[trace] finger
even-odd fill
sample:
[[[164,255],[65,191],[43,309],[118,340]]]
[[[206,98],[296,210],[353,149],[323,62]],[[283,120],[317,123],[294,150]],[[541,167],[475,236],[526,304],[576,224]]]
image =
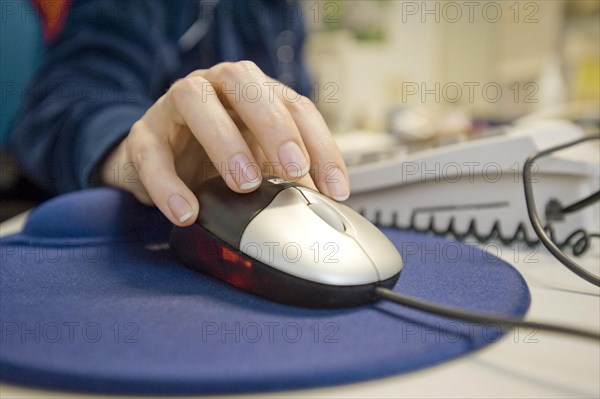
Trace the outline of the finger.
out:
[[[297,183],[301,185],[312,189],[316,191],[320,191],[316,186],[310,174],[308,174],[298,180]]]
[[[297,93],[292,89],[279,83],[276,92],[290,113],[301,135],[312,161],[311,175],[319,190],[328,196],[339,201],[343,201],[347,199],[350,193],[349,181],[346,167],[339,149],[325,121],[313,102],[308,98]]]
[[[187,226],[192,224],[197,218],[199,207],[198,201],[196,197],[179,177],[175,169],[173,155],[165,138],[152,132],[144,123],[137,123],[132,129],[127,141],[127,148],[129,159],[133,159],[141,182],[153,202],[168,219],[173,223],[180,226]]]
[[[210,83],[200,75],[187,77],[175,83],[166,95],[167,106],[171,109],[177,123],[187,126],[203,148],[214,165],[221,175],[228,186],[233,190],[241,193],[253,191],[260,185],[262,178],[259,166],[254,159],[252,153],[237,127],[218,98],[214,89]]]
[[[260,145],[269,163],[274,175],[290,180],[294,180],[306,175],[310,168],[310,158],[299,131],[290,113],[279,97],[273,95],[272,84],[254,63],[247,61],[220,64],[206,71],[205,76],[213,85],[225,106],[234,109],[248,128],[252,131]]]
[[[252,135],[246,137],[252,152],[259,165],[267,165],[268,163],[261,148],[255,144]],[[306,174],[305,176],[292,180],[299,184],[312,189],[316,191],[319,191],[314,182],[310,174]],[[265,176],[269,176],[270,171],[268,167],[264,168],[263,172]]]

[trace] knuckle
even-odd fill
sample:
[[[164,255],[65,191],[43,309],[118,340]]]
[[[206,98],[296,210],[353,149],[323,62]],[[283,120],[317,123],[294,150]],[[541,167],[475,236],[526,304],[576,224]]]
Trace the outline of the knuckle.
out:
[[[142,135],[144,130],[142,126],[143,122],[139,120],[133,124],[128,135],[124,141],[125,150],[127,155],[127,159],[131,160],[133,159],[133,155],[138,147],[138,143],[143,141]]]
[[[287,102],[288,105],[293,112],[313,112],[317,110],[315,104],[307,97],[302,95],[298,95],[298,97],[292,100]]]
[[[331,134],[327,133],[328,134],[322,134],[317,140],[318,143],[320,147],[328,149],[329,153],[333,154],[337,154],[339,152],[336,141],[335,140]]]
[[[185,99],[188,95],[190,89],[189,85],[189,81],[186,79],[179,79],[173,83],[169,89],[168,93],[174,103],[176,104],[182,101],[185,101]]]
[[[202,92],[206,90],[208,85],[212,87],[208,81],[201,76],[188,76],[188,77],[180,79],[176,81],[171,86],[169,90],[169,94],[176,103],[187,100],[196,92]]]
[[[267,126],[274,131],[279,132],[288,130],[291,122],[289,112],[283,104],[277,103],[263,110],[261,110],[256,113],[256,117],[259,121],[261,126]]]
[[[218,64],[216,68],[215,69],[217,73],[223,77],[231,77],[235,76],[237,71],[236,70],[235,64],[231,62],[225,62]]]
[[[130,131],[129,136],[138,138],[137,137],[141,135],[144,130],[143,125],[144,123],[141,118],[134,123],[130,129]]]
[[[255,75],[260,72],[259,68],[254,62],[245,60],[237,62],[233,63],[229,62],[219,64],[219,69],[224,79],[230,80],[239,81],[241,77],[251,76]]]
[[[252,61],[248,60],[243,60],[241,61],[240,61],[235,64],[238,69],[243,72],[253,72],[258,71],[260,70],[258,66]]]
[[[237,130],[236,126],[229,121],[225,118],[215,118],[206,125],[206,130],[203,135],[202,141],[213,142],[224,141],[223,137],[228,137],[231,133]]]
[[[186,77],[186,78],[203,77],[206,72],[205,70],[200,69],[196,69],[188,74]]]

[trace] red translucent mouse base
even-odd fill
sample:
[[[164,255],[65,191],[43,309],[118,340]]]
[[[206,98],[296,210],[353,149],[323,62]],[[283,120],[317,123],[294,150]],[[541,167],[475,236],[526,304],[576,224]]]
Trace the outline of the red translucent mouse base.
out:
[[[337,308],[358,306],[374,302],[379,299],[375,294],[375,287],[380,286],[393,288],[398,280],[400,273],[386,280],[371,284],[348,286],[337,286],[317,283],[290,275],[249,257],[226,244],[198,224],[187,227],[173,227],[170,245],[184,264],[193,269],[226,282],[242,290],[273,301],[294,306],[314,308]]]

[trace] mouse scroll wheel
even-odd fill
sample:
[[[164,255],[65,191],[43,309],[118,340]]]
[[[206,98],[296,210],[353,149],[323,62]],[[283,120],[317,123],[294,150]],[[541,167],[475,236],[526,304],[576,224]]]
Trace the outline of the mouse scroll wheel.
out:
[[[346,228],[340,216],[337,212],[330,207],[326,205],[318,203],[311,203],[307,206],[322,219],[332,227],[341,233],[345,232]]]

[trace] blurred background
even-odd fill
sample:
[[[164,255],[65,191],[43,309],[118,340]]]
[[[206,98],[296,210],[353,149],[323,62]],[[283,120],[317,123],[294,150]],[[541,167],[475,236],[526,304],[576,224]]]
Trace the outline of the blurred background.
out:
[[[305,53],[313,79],[313,98],[334,133],[350,165],[394,155],[399,151],[411,152],[473,139],[489,131],[491,127],[525,117],[560,117],[574,120],[585,126],[597,126],[600,118],[600,0],[490,1],[305,0],[301,3],[308,34]],[[44,199],[18,173],[14,165],[3,151],[0,177],[1,221]],[[7,70],[4,58],[2,82],[15,82],[13,86],[2,85],[2,127],[0,144],[6,140],[8,122],[18,105],[5,101],[15,97],[13,91],[27,82],[31,72],[19,67]],[[12,26],[19,20],[7,18],[2,24],[2,52],[18,45],[14,35],[40,37],[39,26]],[[13,65],[34,65],[37,48],[19,48],[18,55],[23,59]],[[280,60],[292,57],[281,48]]]
[[[453,143],[476,135],[489,127],[529,115],[574,119],[583,124],[596,125],[600,114],[600,0],[503,1],[387,1],[368,0],[364,1],[304,1],[306,25],[310,33],[305,52],[316,82],[314,99],[332,129],[336,133],[350,163],[361,161],[350,156],[367,142],[374,150],[385,148],[391,139],[388,135],[374,135],[369,141],[363,138],[364,133],[391,133],[395,139],[411,144],[415,148]]]

